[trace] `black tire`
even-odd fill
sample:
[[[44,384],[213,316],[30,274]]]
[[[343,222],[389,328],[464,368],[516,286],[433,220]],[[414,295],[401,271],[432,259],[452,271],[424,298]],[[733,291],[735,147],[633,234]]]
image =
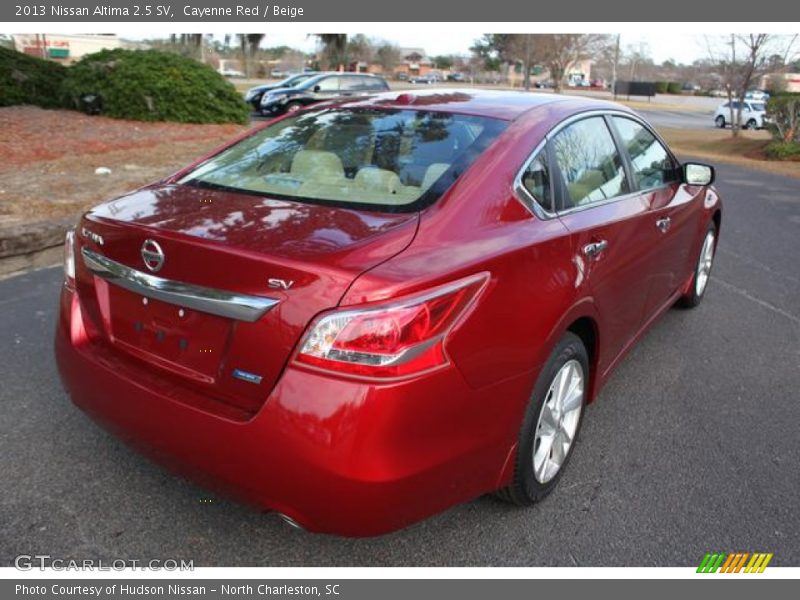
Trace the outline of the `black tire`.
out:
[[[698,287],[697,283],[701,262],[701,258],[704,248],[702,244],[698,255],[689,292],[682,296],[678,302],[679,306],[685,308],[693,308],[699,305],[704,297],[708,286],[704,285],[702,290],[698,293]],[[704,242],[710,233],[714,235],[714,244],[712,252],[712,262],[707,275],[710,277],[710,272],[713,267],[713,259],[715,258],[717,238],[717,229],[713,220],[709,225],[703,238]]]
[[[720,115],[720,116],[716,117],[715,122],[716,126],[719,128],[725,128],[726,124],[726,122],[724,116]]]
[[[290,102],[285,106],[284,112],[288,114],[296,112],[302,108],[303,104],[299,102],[293,101],[295,102]]]
[[[757,129],[757,121],[754,119],[749,119],[745,125],[745,129]]]
[[[510,485],[497,491],[495,495],[503,500],[519,506],[528,506],[543,499],[556,487],[568,464],[577,441],[585,412],[586,400],[591,378],[588,355],[582,340],[575,334],[567,332],[556,346],[540,374],[533,391],[520,428],[513,480]],[[534,473],[533,458],[535,437],[540,415],[555,377],[563,366],[571,360],[575,360],[582,366],[584,377],[584,386],[578,423],[572,441],[565,458],[557,473],[547,483],[540,483]]]

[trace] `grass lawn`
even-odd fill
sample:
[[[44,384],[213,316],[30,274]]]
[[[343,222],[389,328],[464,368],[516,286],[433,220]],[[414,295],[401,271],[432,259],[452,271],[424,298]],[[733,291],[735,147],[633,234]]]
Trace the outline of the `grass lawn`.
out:
[[[659,132],[677,154],[732,164],[776,174],[800,178],[800,161],[781,161],[767,160],[764,154],[764,149],[771,139],[767,131],[743,131],[738,138],[733,138],[729,130],[714,129],[700,130],[660,128]]]

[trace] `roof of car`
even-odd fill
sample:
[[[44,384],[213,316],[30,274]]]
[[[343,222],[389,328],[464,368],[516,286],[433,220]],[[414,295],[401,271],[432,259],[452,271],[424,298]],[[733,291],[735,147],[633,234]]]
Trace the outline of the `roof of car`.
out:
[[[367,107],[372,106],[406,108],[422,108],[426,110],[458,113],[512,120],[534,108],[556,103],[570,101],[580,104],[583,110],[600,109],[614,109],[625,108],[613,103],[592,98],[569,96],[550,93],[536,93],[521,91],[505,91],[444,88],[446,89],[419,90],[415,89],[382,93],[358,99],[353,99],[343,102],[349,106]]]

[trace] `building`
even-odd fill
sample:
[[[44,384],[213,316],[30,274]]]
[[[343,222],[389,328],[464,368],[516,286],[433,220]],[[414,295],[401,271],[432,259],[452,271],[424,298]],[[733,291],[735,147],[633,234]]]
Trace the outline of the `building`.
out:
[[[424,48],[400,48],[400,62],[392,69],[393,73],[384,73],[382,66],[374,63],[370,64],[361,62],[354,66],[353,70],[387,76],[401,74],[410,77],[423,76],[437,69],[433,62],[426,54]]]
[[[132,47],[136,45],[125,41],[113,34],[43,34],[14,34],[12,37],[16,50],[30,55],[53,60],[65,64],[71,64],[86,55],[106,49],[113,49],[123,47]]]

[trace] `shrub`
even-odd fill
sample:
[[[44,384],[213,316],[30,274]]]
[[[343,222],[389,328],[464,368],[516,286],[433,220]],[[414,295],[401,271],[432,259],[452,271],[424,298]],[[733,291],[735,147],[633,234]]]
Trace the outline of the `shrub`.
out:
[[[62,98],[71,108],[81,109],[83,96],[95,95],[100,98],[101,112],[109,117],[151,121],[168,121],[200,123],[248,122],[249,110],[236,88],[210,67],[194,60],[177,54],[154,50],[137,50],[115,49],[88,55],[70,68],[62,86]]]
[[[800,143],[800,94],[794,93],[787,93],[770,97],[767,106],[767,116],[769,120],[769,127],[774,139],[778,142],[790,143],[793,142]]]
[[[800,160],[800,142],[790,142],[772,141],[765,149],[765,153],[768,158],[775,160]]]
[[[67,71],[65,67],[57,63],[30,56],[5,47],[0,47],[0,106],[9,106],[23,104],[31,104],[46,108],[52,108],[61,106],[59,90]]]
[[[670,94],[681,94],[683,85],[679,82],[669,82],[667,92]]]
[[[655,84],[655,90],[657,94],[666,94],[668,90],[668,88],[669,82],[665,81],[656,81]]]

